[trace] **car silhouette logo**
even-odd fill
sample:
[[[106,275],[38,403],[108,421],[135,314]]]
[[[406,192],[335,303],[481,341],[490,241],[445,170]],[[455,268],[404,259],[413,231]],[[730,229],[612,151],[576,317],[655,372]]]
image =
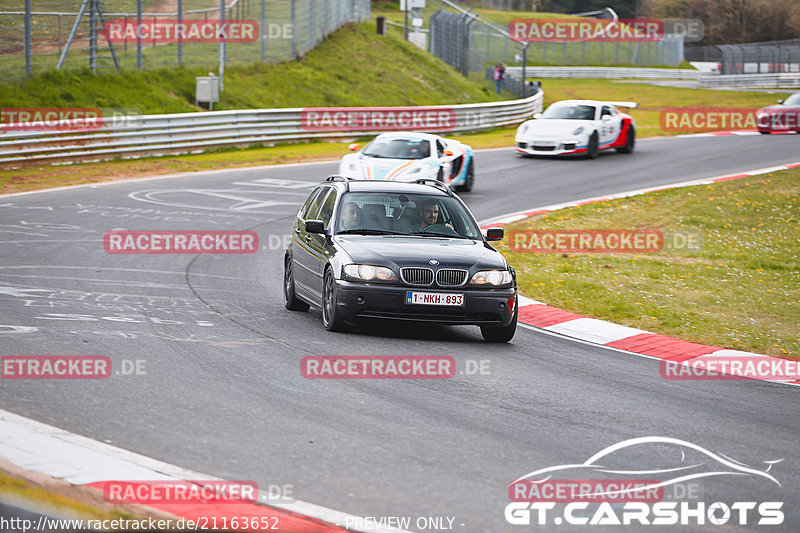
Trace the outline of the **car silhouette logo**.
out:
[[[562,477],[567,478],[586,477],[593,474],[612,474],[616,476],[630,476],[637,479],[666,476],[659,483],[645,485],[641,490],[648,490],[702,478],[729,475],[746,475],[762,477],[780,486],[782,485],[769,473],[773,466],[784,459],[765,461],[766,469],[757,469],[717,452],[716,453],[686,441],[672,438],[651,436],[626,440],[606,448],[580,464],[568,464],[546,468],[531,472],[514,481],[509,486],[527,479],[536,484]],[[631,470],[615,465],[614,456],[629,448],[642,447],[646,445],[660,445],[679,453],[680,459],[670,468],[663,465],[648,470],[640,467]],[[623,490],[590,493],[591,497],[609,496],[618,496]],[[696,456],[693,461],[687,461],[690,453]],[[667,456],[662,453],[658,457],[662,459]]]
[[[439,265],[439,261],[435,260],[436,259],[431,259],[430,261],[429,259],[429,264],[433,266]]]

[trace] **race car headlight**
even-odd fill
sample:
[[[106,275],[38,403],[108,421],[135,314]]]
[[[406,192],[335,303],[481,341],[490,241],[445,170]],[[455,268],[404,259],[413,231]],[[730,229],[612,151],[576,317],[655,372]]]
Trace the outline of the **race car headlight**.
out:
[[[357,170],[357,166],[353,163],[350,163],[349,166],[349,170],[353,170],[353,171]]]
[[[485,284],[496,286],[505,285],[511,283],[512,279],[511,273],[506,270],[488,270],[484,271],[475,272],[469,284],[482,285],[487,285]]]
[[[578,135],[582,133],[584,131],[584,127],[583,126],[579,126],[576,130],[574,130],[572,134],[574,135]]]
[[[408,174],[416,174],[422,171],[422,167],[418,167],[409,171]]]
[[[518,131],[518,135],[523,135],[527,132],[528,126],[527,124],[523,124],[519,129]]]
[[[349,264],[344,267],[344,272],[347,276],[356,280],[367,281],[396,281],[397,277],[394,272],[394,271],[386,267],[361,264]]]

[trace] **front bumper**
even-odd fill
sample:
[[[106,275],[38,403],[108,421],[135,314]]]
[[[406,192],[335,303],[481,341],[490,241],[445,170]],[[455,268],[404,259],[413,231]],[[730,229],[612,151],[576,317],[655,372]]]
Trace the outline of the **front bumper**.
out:
[[[548,141],[546,146],[541,146],[533,147],[533,142],[516,139],[516,152],[532,155],[563,155],[583,153],[588,152],[588,146],[584,143],[580,145],[580,141],[569,140],[566,142],[552,141]]]
[[[512,322],[517,292],[515,288],[482,289],[474,289],[462,287],[446,289],[397,285],[357,283],[337,279],[338,292],[337,309],[345,321],[352,322],[362,319],[387,319],[434,323],[450,325],[478,325],[494,327],[507,326]],[[449,293],[464,293],[464,306],[442,306],[406,304],[406,294],[410,291]]]

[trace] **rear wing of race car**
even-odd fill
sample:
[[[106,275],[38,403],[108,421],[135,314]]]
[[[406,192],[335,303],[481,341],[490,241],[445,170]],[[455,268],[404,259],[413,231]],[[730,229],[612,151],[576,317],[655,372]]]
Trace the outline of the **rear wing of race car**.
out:
[[[638,107],[638,103],[634,102],[623,102],[611,101],[605,103],[612,105],[616,107],[621,107],[634,108]]]

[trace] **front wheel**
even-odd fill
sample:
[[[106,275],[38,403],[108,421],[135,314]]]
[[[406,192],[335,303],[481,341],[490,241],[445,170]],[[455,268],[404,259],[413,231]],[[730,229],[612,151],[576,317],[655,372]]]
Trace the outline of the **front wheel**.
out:
[[[618,153],[627,154],[634,152],[635,140],[635,130],[632,124],[629,129],[625,146],[616,148]]]
[[[457,190],[461,192],[469,192],[472,190],[474,183],[474,160],[471,158],[468,165],[466,173],[465,181],[463,185],[457,187]]]
[[[285,264],[283,291],[285,307],[287,310],[307,312],[310,305],[298,299],[295,292],[295,287],[292,268],[292,259],[287,257]]]
[[[323,324],[328,331],[341,331],[344,327],[344,323],[338,311],[338,291],[332,271],[328,269],[325,274],[323,290],[323,301],[322,312]]]
[[[593,132],[590,137],[589,140],[587,152],[587,159],[595,159],[598,155],[599,151],[598,142],[598,136],[597,132]]]
[[[491,327],[481,326],[481,333],[485,341],[495,343],[507,343],[514,337],[517,324],[518,313],[517,302],[515,302],[514,314],[511,322],[508,326],[502,327]]]

